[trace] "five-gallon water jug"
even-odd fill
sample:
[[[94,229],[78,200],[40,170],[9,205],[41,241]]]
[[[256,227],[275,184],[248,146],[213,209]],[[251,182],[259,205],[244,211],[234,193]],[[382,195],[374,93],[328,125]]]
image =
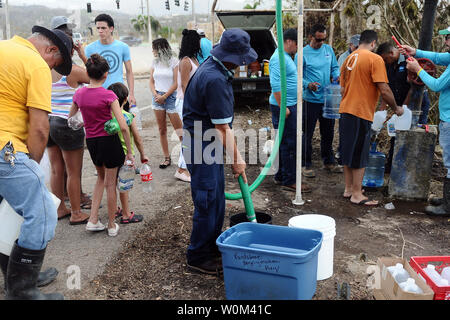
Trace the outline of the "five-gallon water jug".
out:
[[[340,85],[332,83],[324,88],[324,98],[323,117],[330,119],[340,119],[339,108],[341,100]]]
[[[412,293],[422,294],[423,292],[421,288],[417,286],[414,279],[413,278],[409,278],[404,282],[399,284],[400,288],[404,291]]]
[[[379,187],[383,186],[384,182],[385,161],[386,157],[383,153],[376,151],[376,145],[377,144],[373,143],[370,151],[367,166],[365,169],[365,173],[363,179],[362,185],[365,187]]]
[[[399,284],[406,281],[410,277],[408,272],[404,269],[402,264],[401,263],[397,263],[395,266],[391,266],[386,269],[392,274],[392,275],[397,283],[399,283]]]

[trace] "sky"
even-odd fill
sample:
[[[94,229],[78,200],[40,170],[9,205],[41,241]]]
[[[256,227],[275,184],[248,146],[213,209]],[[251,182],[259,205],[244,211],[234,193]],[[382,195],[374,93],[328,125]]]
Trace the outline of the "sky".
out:
[[[86,10],[88,1],[91,3],[92,10],[117,10],[116,0],[80,0],[76,1],[70,0],[9,0],[9,5],[25,5],[38,4],[53,8],[66,8],[70,10],[79,9]],[[208,14],[211,10],[213,0],[189,0],[189,11],[184,11],[183,7],[185,0],[180,0],[180,7],[174,6],[174,0],[169,0],[170,6],[170,13],[165,7],[165,0],[149,0],[150,4],[150,15],[158,16],[170,14],[192,14],[191,7],[192,1],[194,2],[195,13]],[[141,13],[141,3],[144,3],[144,15],[147,11],[146,6],[147,0],[120,0],[120,12],[131,14],[133,15]],[[221,10],[243,8],[245,4],[254,2],[251,0],[218,0],[217,9],[223,9]]]

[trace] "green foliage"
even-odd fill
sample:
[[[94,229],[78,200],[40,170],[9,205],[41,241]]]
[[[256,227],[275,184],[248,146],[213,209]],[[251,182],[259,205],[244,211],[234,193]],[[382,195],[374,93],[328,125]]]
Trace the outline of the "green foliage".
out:
[[[136,31],[140,33],[146,33],[148,30],[148,16],[144,15],[139,15],[135,18],[131,19],[131,23]],[[150,20],[151,26],[153,32],[158,32],[161,27],[159,21],[150,16]]]

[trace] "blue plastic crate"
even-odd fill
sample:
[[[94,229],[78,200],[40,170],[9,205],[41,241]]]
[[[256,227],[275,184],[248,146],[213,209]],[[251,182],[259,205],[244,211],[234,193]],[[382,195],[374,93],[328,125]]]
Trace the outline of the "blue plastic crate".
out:
[[[312,298],[316,290],[318,253],[322,243],[322,232],[313,230],[247,222],[238,224],[225,231],[217,238],[216,242],[222,254],[222,258],[226,296],[229,300],[262,300],[266,299],[275,300],[307,300]]]

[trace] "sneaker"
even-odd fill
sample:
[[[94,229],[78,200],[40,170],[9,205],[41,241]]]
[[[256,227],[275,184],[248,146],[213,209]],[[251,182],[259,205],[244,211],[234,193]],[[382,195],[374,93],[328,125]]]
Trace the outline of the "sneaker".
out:
[[[190,270],[206,274],[219,276],[223,271],[223,269],[222,264],[217,261],[218,260],[213,259],[213,260],[206,261],[201,263],[193,264],[191,264],[187,263],[187,266]]]
[[[315,176],[315,171],[313,169],[309,168],[303,167],[302,172],[303,176],[309,178],[314,178]]]
[[[343,173],[343,167],[341,165],[329,164],[328,165],[324,165],[324,169],[330,172],[335,173]]]
[[[92,231],[94,232],[98,231],[102,231],[106,228],[105,227],[98,219],[98,222],[95,224],[89,221],[88,222],[86,226],[86,230],[88,231]]]
[[[112,237],[118,236],[117,235],[119,230],[119,226],[116,222],[115,224],[115,228],[108,228],[108,235]]]
[[[187,175],[183,172],[184,173],[180,173],[178,172],[180,171],[176,170],[174,177],[182,181],[187,182],[191,182],[191,177]]]

